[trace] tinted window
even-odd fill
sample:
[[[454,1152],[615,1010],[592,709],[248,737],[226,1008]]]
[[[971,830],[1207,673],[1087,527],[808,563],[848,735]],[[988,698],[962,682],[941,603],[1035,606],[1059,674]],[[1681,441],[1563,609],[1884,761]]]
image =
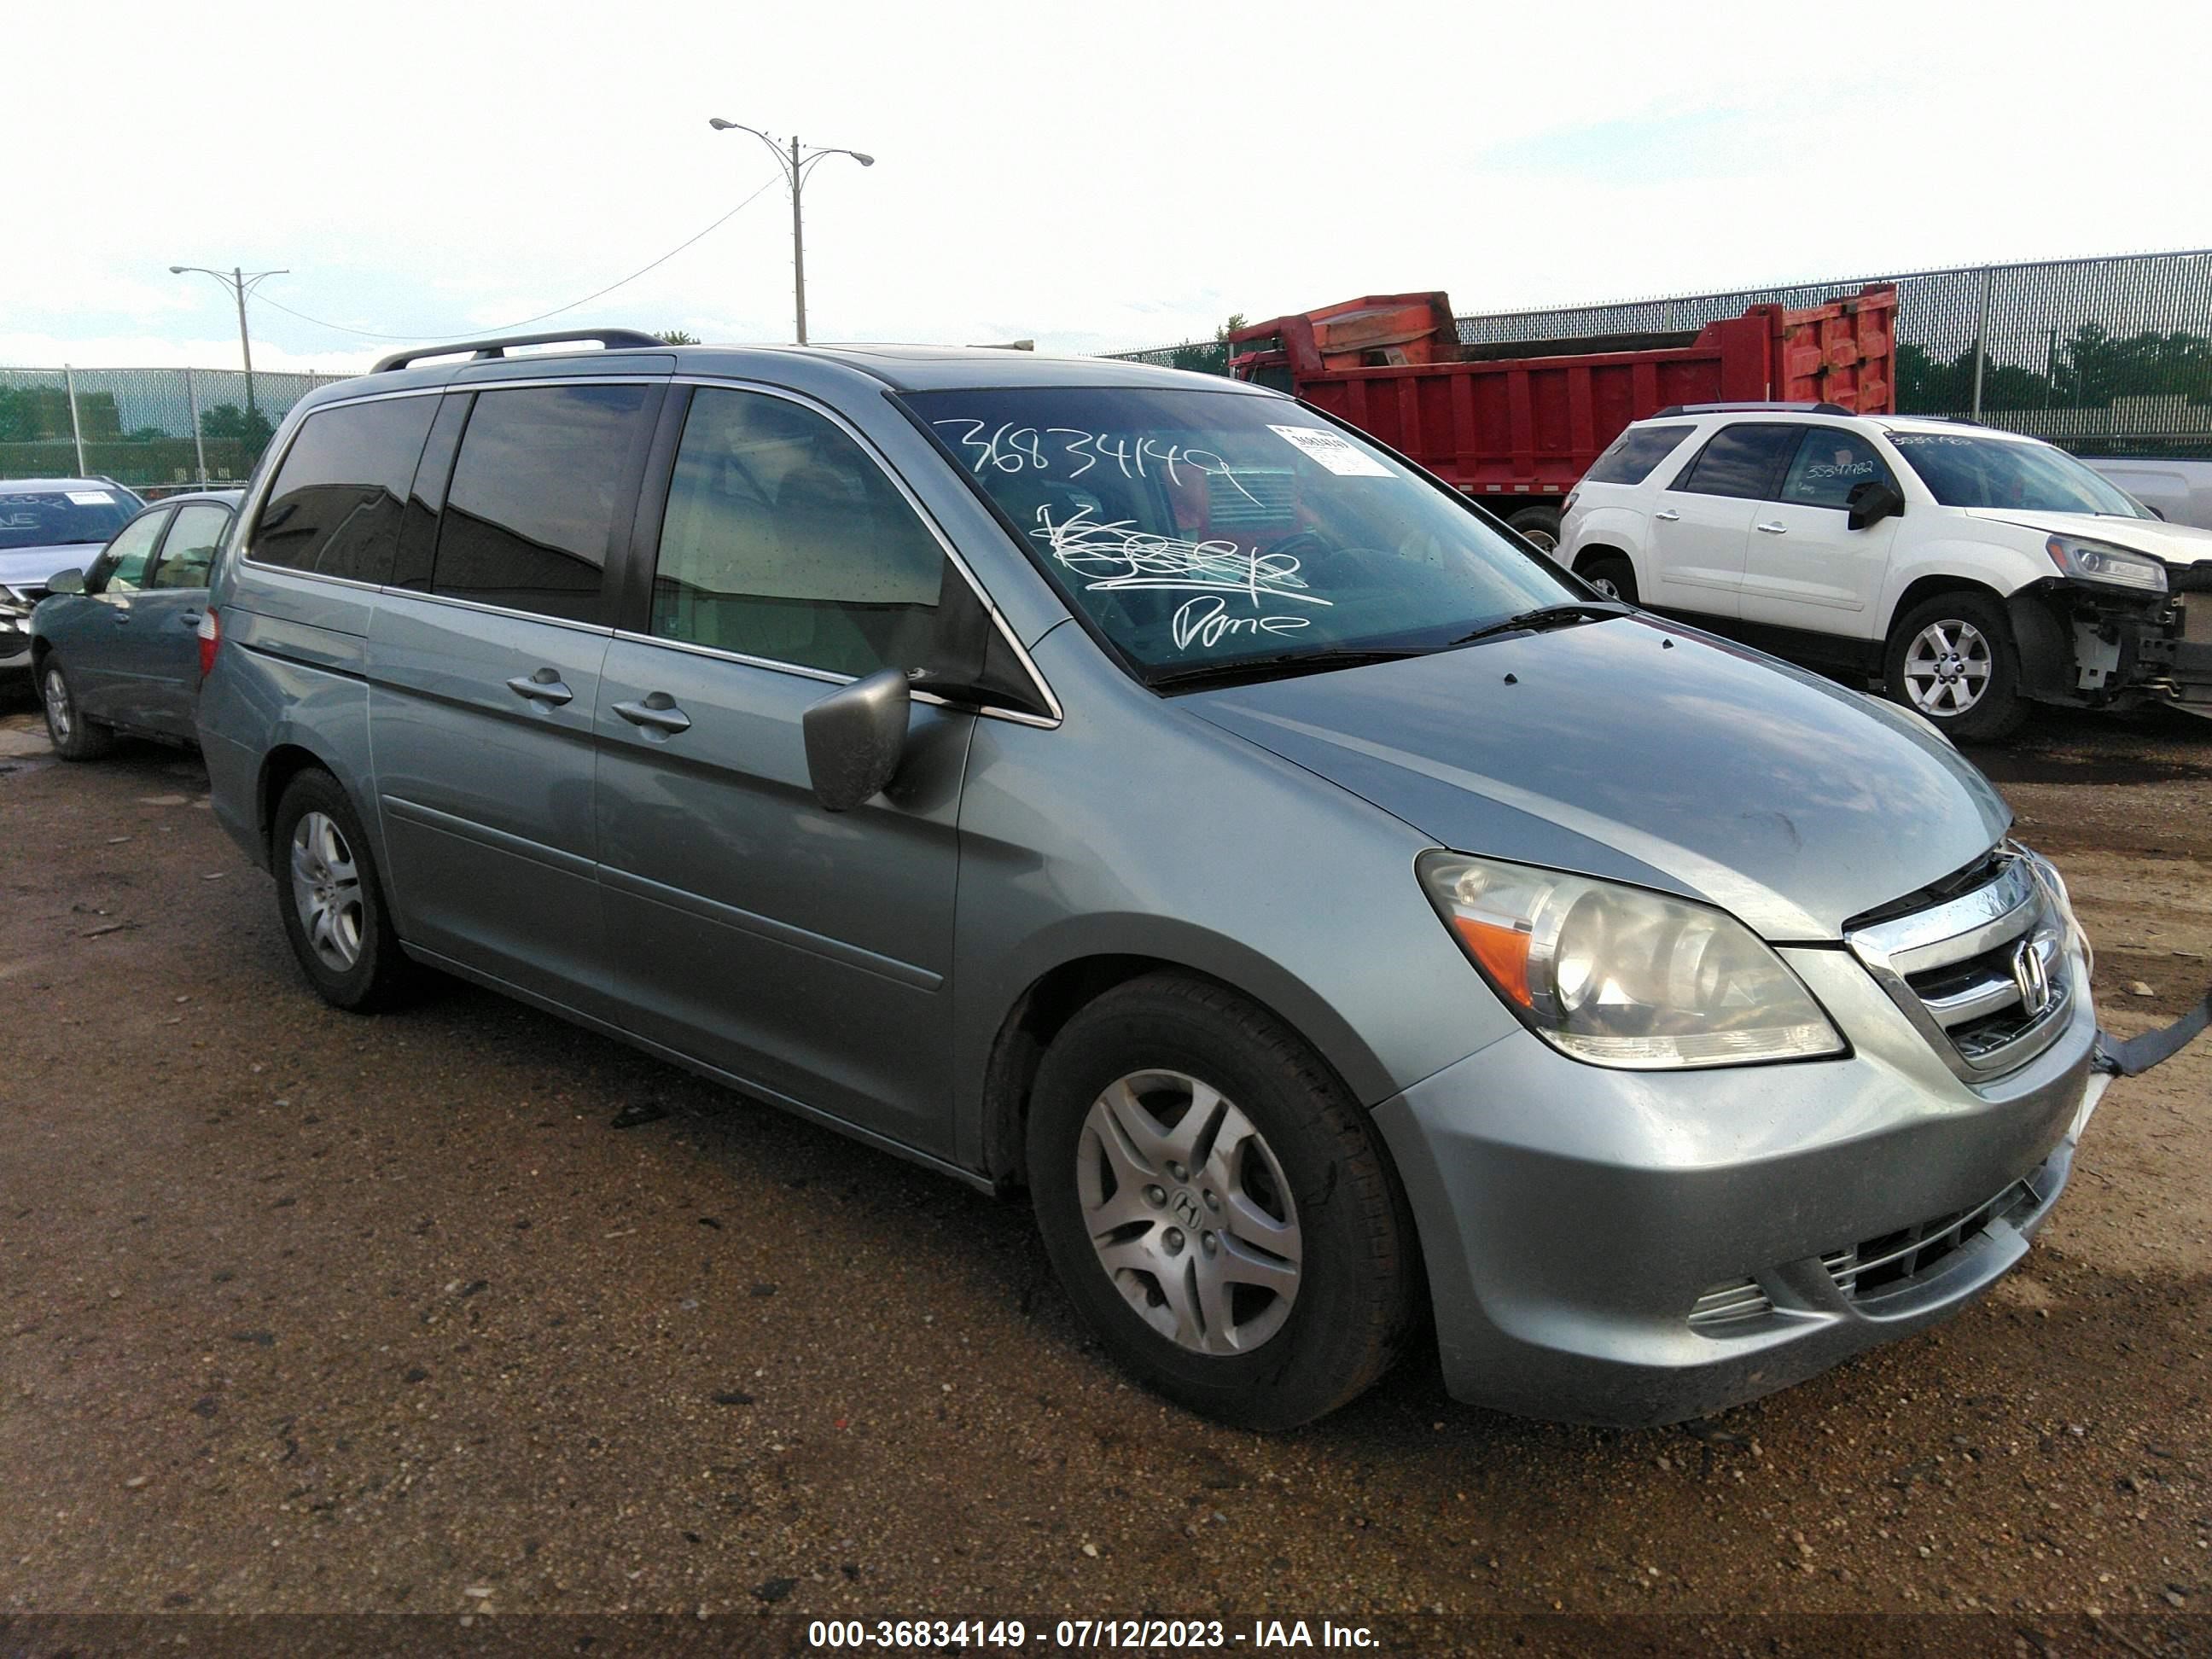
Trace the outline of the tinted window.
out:
[[[1683,476],[1671,487],[1678,490],[1734,497],[1772,498],[1784,459],[1794,449],[1802,432],[1802,427],[1744,423],[1724,428],[1712,438]]]
[[[150,512],[130,523],[108,545],[88,574],[87,591],[97,592],[128,592],[140,590],[145,579],[148,561],[170,515],[167,510]]]
[[[1598,459],[1585,476],[1584,483],[1638,485],[1694,429],[1689,424],[1632,428],[1623,432]]]
[[[945,560],[939,544],[877,464],[830,421],[798,404],[762,394],[708,389],[696,394],[685,423],[663,523],[654,580],[652,631],[658,636],[858,677],[886,666],[916,667],[927,661]]]
[[[68,544],[100,544],[107,541],[140,503],[117,491],[88,483],[84,488],[55,491],[0,491],[0,551]]]
[[[259,517],[251,545],[251,556],[258,562],[380,585],[388,579],[403,507],[438,398],[428,396],[384,399],[326,409],[308,415],[288,451]]]
[[[200,588],[208,586],[211,562],[232,515],[224,507],[210,503],[189,503],[179,507],[149,585],[154,589]]]
[[[1785,477],[1779,499],[1790,503],[1845,509],[1850,491],[1862,483],[1890,481],[1888,470],[1868,441],[1841,428],[1817,427],[1808,429]]]
[[[600,385],[488,391],[478,395],[465,430],[443,512],[431,584],[436,592],[545,615],[603,624],[609,617],[602,587],[611,532],[624,507],[633,448],[643,434],[646,386]]]

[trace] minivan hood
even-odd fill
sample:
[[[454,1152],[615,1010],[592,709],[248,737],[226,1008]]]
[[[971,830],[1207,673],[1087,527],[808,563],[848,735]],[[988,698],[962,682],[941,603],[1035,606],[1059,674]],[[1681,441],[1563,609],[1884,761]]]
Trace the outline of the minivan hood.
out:
[[[1960,870],[1983,856],[2009,825],[2009,810],[1974,767],[1914,715],[1696,630],[1641,615],[1492,641],[1409,659],[1188,695],[1177,705],[1352,792],[1451,848],[1656,887],[1721,905],[1771,940],[1834,940],[1845,921]]]
[[[101,543],[58,544],[0,550],[0,585],[27,587],[43,586],[53,574],[65,569],[88,566],[100,551]]]
[[[2043,513],[1997,508],[1969,508],[1959,510],[1977,520],[2017,526],[2047,535],[2060,534],[2099,541],[2150,555],[2170,563],[2185,565],[2212,559],[2212,532],[2166,522],[2082,514]]]

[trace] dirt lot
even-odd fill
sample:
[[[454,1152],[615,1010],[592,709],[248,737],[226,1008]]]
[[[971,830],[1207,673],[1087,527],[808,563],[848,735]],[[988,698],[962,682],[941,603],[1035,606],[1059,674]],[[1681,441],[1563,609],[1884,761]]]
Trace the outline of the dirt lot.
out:
[[[1211,1427],[1124,1385],[1075,1327],[1019,1206],[997,1203],[471,988],[373,1022],[325,1011],[295,973],[270,887],[213,824],[196,760],[146,746],[88,768],[52,762],[20,700],[0,722],[0,970],[9,1034],[0,1075],[0,1612],[713,1610],[951,1615],[1995,1610],[2063,1651],[2163,1649],[2112,1620],[2212,1610],[2211,1041],[2106,1097],[2067,1198],[2026,1267],[1954,1323],[1695,1429],[1620,1434],[1519,1422],[1453,1405],[1427,1358],[1322,1425],[1273,1440]],[[2127,1036],[2179,1012],[2212,978],[2212,726],[2053,720],[1990,764],[2032,841],[2058,858],[2100,949],[2096,986],[2108,1028]]]

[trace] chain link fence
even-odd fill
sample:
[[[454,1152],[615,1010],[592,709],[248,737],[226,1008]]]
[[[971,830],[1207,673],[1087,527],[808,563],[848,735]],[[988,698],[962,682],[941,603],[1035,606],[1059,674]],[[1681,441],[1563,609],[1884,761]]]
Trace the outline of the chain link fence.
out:
[[[0,368],[0,477],[106,477],[151,496],[186,489],[240,484],[246,479],[283,414],[310,390],[345,376],[256,372],[249,378],[242,371],[153,368]]]
[[[1692,331],[1763,302],[1808,307],[1856,291],[1870,281],[1892,281],[1899,287],[1897,391],[1900,412],[1965,417],[2045,438],[2079,453],[2212,456],[2212,250],[1927,270],[1582,306],[1459,316],[1460,343],[1476,348]],[[1226,349],[1212,341],[1116,355],[1162,366],[1226,373]]]

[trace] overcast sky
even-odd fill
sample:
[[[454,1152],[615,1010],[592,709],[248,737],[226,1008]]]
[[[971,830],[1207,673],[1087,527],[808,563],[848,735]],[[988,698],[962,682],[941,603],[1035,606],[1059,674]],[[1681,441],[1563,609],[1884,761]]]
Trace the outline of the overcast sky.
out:
[[[791,330],[789,207],[775,161],[755,138],[708,130],[710,115],[874,154],[875,167],[827,159],[805,192],[810,331],[816,339],[1013,340],[1073,351],[1127,349],[1206,335],[1232,310],[1260,318],[1365,293],[1446,287],[1461,310],[1537,306],[2004,259],[2212,246],[2207,9],[2172,4],[1651,5],[1275,5],[726,3],[139,3],[11,8],[0,153],[9,156],[0,265],[0,364],[236,366],[235,317],[223,288],[169,264],[288,268],[262,294],[324,323],[412,340],[501,327],[577,299],[646,264],[767,185],[731,222],[641,279],[555,320],[684,328],[708,341],[784,341]],[[258,368],[354,369],[387,345],[258,303],[251,313]]]

